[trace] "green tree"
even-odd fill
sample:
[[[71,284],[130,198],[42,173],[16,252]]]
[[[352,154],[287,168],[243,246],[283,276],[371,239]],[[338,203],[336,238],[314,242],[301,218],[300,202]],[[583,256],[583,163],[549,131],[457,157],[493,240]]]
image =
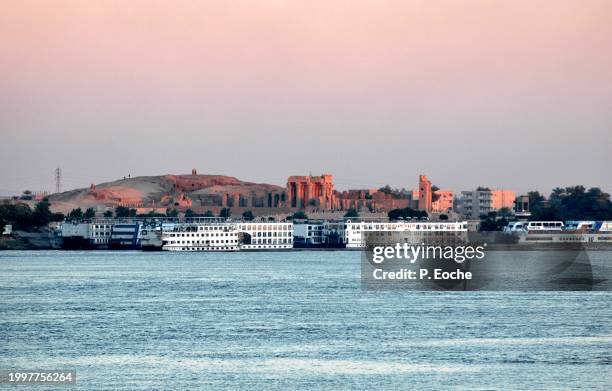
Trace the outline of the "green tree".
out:
[[[432,202],[435,202],[439,200],[440,196],[440,194],[436,193],[441,189],[437,186],[432,184],[431,189],[431,194]]]
[[[497,213],[500,217],[508,219],[508,218],[512,218],[514,215],[513,210],[507,207],[502,207]]]
[[[292,216],[291,220],[307,220],[308,218],[307,214],[303,211],[296,211]]]
[[[498,212],[489,212],[488,214],[484,214],[480,216],[481,220],[479,227],[479,231],[501,231],[507,224],[508,226],[508,221],[506,217],[500,216]]]
[[[113,216],[113,212],[109,210],[108,210],[104,212],[103,216],[106,218],[112,218]]]
[[[219,217],[224,218],[229,218],[231,215],[231,209],[229,208],[223,208],[220,210]]]
[[[244,220],[248,221],[252,221],[254,219],[254,215],[252,211],[250,210],[246,210],[248,211],[243,212],[242,216]]]
[[[428,217],[427,212],[423,211],[415,210],[411,208],[407,207],[402,209],[394,209],[388,212],[389,219],[393,221],[401,219],[416,218],[424,218]]]
[[[529,201],[530,207],[532,208],[541,204],[545,202],[546,198],[537,191],[531,191],[527,193]]]
[[[32,192],[29,190],[25,190],[20,197],[20,199],[25,200],[32,200],[33,198]]]
[[[440,214],[439,216],[439,220],[443,221],[447,221],[449,219],[448,215],[444,214]]]
[[[133,209],[129,209],[129,217],[136,217],[137,213],[137,210],[132,208]]]
[[[20,203],[16,204],[10,204],[6,204],[0,205],[0,217],[4,220],[5,224],[12,224],[14,229],[19,229],[26,230],[30,229],[33,225],[33,213],[29,205]]]
[[[167,215],[163,214],[153,211],[149,211],[148,213],[144,214],[139,214],[136,216],[140,217],[149,218],[164,217]]]
[[[84,214],[84,218],[87,219],[92,219],[94,218],[96,213],[94,208],[90,208],[92,207],[88,208],[87,208]]]
[[[347,218],[358,218],[359,216],[359,215],[358,211],[354,208],[349,208],[345,214],[344,217]]]
[[[385,185],[385,186],[378,189],[378,191],[391,196],[394,198],[399,199],[403,199],[408,198],[409,194],[409,192],[405,189],[394,189],[389,186],[390,185]]]
[[[379,188],[379,191],[386,194],[393,194],[394,191],[388,184],[383,187]]]
[[[178,217],[178,211],[175,209],[168,208],[166,211],[166,216],[169,217]]]
[[[487,214],[482,214],[480,215],[480,219],[479,230],[484,232],[487,231],[496,231],[497,229],[496,218],[497,213],[495,212],[490,212]]]
[[[201,216],[206,217],[214,217],[214,213],[210,210],[208,210]]]
[[[582,186],[575,186],[562,189],[558,188],[553,191],[549,198],[550,205],[556,213],[557,220],[607,220],[612,218],[612,205],[609,194],[603,192],[598,188],[591,188],[587,190]]]
[[[50,222],[52,214],[50,210],[50,204],[47,198],[43,199],[43,200],[36,204],[35,208],[32,214],[32,224],[37,227],[45,226]]]
[[[59,212],[54,212],[56,213],[52,213],[50,220],[50,221],[55,222],[59,222],[64,221],[65,217],[65,216],[63,213]]]
[[[191,209],[187,209],[185,212],[185,217],[187,218],[191,218],[196,216],[195,212]]]
[[[389,220],[394,221],[404,218],[403,211],[403,209],[393,209],[388,212],[388,216]]]
[[[584,186],[572,186],[563,188],[558,187],[553,190],[547,200],[537,192],[529,192],[530,207],[532,215],[530,219],[535,220],[607,220],[612,219],[612,204],[609,194],[596,187],[586,190]]]
[[[68,216],[70,220],[82,220],[83,218],[83,213],[81,209],[82,208],[76,208],[71,211]]]
[[[125,218],[130,217],[130,209],[126,207],[122,206],[117,206],[115,209],[115,217],[118,218]]]

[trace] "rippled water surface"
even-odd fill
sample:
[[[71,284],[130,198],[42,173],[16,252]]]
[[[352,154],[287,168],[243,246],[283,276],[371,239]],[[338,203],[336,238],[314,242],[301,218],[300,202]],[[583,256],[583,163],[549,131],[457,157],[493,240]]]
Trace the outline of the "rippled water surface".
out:
[[[309,389],[411,389],[418,388],[509,389],[612,388],[612,294],[608,292],[362,292],[360,285],[360,254],[356,252],[162,253],[122,252],[0,252],[0,368],[76,368],[78,383],[70,389]]]

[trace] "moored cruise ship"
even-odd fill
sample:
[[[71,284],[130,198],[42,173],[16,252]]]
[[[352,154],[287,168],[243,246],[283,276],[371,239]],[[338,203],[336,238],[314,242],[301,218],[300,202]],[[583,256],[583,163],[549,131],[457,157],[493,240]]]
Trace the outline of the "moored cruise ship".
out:
[[[577,244],[599,246],[603,245],[608,246],[612,245],[612,221],[569,221],[565,224],[557,221],[552,221],[548,222],[527,222],[522,230],[516,230],[516,233],[519,237],[519,244]]]
[[[171,231],[176,223],[173,222],[169,223],[159,221],[157,222],[151,222],[147,224],[143,225],[143,228],[141,232],[141,249],[144,251],[161,251],[163,244],[163,238],[162,236],[163,232]]]
[[[544,244],[564,245],[571,244],[575,244],[599,246],[603,245],[607,246],[612,245],[612,221],[595,221],[587,220],[581,221],[568,221],[564,223],[560,221],[539,221],[511,222],[504,229],[504,233],[517,237],[519,245]]]
[[[231,222],[206,221],[198,222],[175,224],[171,229],[162,231],[162,250],[169,251],[228,251],[251,250],[272,250],[291,249],[293,245],[293,224],[284,222]]]
[[[239,232],[240,244],[240,250],[285,249],[289,249],[293,248],[293,223],[283,222],[241,222],[236,224]]]
[[[343,237],[346,248],[352,248],[356,249],[366,247],[366,238],[368,234],[375,233],[406,233],[414,234],[413,238],[419,238],[426,235],[441,233],[467,235],[467,222],[438,222],[416,221],[388,222],[377,222],[355,221],[347,220],[345,223],[345,228]]]
[[[239,250],[238,230],[234,223],[222,222],[207,222],[203,223],[187,223],[177,224],[167,231],[162,232],[162,250],[169,251],[235,251]]]

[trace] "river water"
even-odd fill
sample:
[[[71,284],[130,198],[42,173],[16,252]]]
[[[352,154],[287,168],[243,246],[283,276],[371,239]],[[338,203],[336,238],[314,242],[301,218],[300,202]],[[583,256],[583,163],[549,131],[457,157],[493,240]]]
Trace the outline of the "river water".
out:
[[[362,291],[360,277],[360,252],[330,252],[186,253],[18,251],[0,253],[0,369],[77,369],[77,384],[70,389],[94,390],[99,389],[280,389],[566,389],[571,388],[610,389],[612,385],[612,292],[470,292]],[[612,258],[612,252],[602,252],[599,256]]]

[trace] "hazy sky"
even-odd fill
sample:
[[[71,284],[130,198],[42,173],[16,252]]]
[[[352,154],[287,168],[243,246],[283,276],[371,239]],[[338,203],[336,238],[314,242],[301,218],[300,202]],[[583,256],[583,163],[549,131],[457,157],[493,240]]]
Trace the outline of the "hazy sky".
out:
[[[459,190],[485,185],[523,191],[535,188],[548,192],[553,186],[581,184],[612,190],[612,0],[446,1],[283,1],[175,1],[45,1],[3,0],[0,5],[0,193],[53,189],[53,168],[61,166],[66,189],[133,175],[188,173],[194,166],[201,173],[232,175],[245,180],[283,185],[289,175],[333,173],[337,188],[381,186],[414,187],[420,172],[428,175],[437,186]]]

